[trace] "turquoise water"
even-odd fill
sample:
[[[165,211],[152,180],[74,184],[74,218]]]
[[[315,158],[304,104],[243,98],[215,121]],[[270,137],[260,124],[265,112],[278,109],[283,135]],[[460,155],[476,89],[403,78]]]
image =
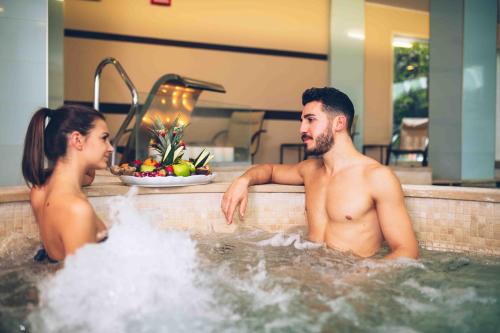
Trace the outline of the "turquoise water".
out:
[[[378,260],[363,260],[351,255],[313,246],[299,238],[300,234],[278,235],[256,230],[247,230],[236,234],[184,235],[186,242],[193,245],[193,259],[186,255],[183,243],[176,244],[171,258],[148,272],[148,267],[159,261],[154,252],[141,254],[153,259],[150,264],[146,259],[140,264],[129,254],[123,258],[129,273],[120,272],[120,257],[115,253],[112,258],[118,267],[98,267],[86,277],[86,263],[68,262],[63,270],[58,265],[34,264],[31,259],[37,244],[31,244],[13,258],[7,257],[0,260],[0,332],[24,332],[28,331],[47,332],[103,332],[112,325],[104,319],[121,323],[119,327],[113,326],[116,332],[189,332],[195,330],[202,332],[500,332],[500,258],[421,250],[420,261],[405,260],[388,263]],[[126,275],[136,274],[139,269],[146,284],[127,283]],[[94,274],[106,270],[96,281],[112,280],[111,284],[91,283],[84,285]],[[98,252],[107,249],[97,244],[88,255],[94,262]],[[83,289],[82,296],[70,295],[74,287],[71,281]],[[81,321],[77,325],[66,316],[65,311]],[[185,268],[174,258],[181,258],[189,264]],[[77,274],[69,278],[65,271],[71,271],[74,267]],[[51,326],[56,317],[64,323]],[[106,302],[114,297],[114,301],[108,309]],[[151,289],[151,297],[140,298],[147,293]],[[57,293],[65,294],[58,299]],[[162,231],[167,236],[171,231]]]

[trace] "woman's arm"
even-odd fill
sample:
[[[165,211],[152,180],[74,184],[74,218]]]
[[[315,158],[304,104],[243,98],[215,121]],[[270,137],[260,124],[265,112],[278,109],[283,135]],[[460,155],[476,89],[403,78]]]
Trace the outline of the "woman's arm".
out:
[[[60,233],[64,247],[65,256],[72,254],[81,247],[89,243],[97,243],[97,229],[94,220],[95,218],[95,214],[92,207],[88,201],[81,199],[75,199],[67,208],[67,210],[64,215],[64,219],[60,225]]]

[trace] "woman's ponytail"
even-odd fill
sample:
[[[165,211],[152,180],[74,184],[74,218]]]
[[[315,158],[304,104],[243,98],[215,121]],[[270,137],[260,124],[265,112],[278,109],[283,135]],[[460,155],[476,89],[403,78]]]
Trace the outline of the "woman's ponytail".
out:
[[[29,186],[40,186],[44,184],[50,176],[54,166],[60,158],[66,155],[68,137],[73,131],[77,131],[83,135],[87,135],[94,125],[95,119],[100,119],[105,120],[103,114],[93,109],[84,106],[76,105],[65,105],[58,109],[54,110],[43,108],[36,111],[32,118],[28,127],[25,140],[22,164],[22,170],[25,180]],[[45,160],[46,158],[51,168],[45,168]],[[46,117],[50,118],[45,128]]]
[[[52,110],[47,108],[42,108],[36,111],[31,120],[28,127],[25,139],[22,163],[22,170],[24,178],[28,185],[29,186],[41,186],[45,181],[45,167],[44,163],[45,159],[44,146],[45,137],[44,139],[45,123],[46,117],[51,114]]]

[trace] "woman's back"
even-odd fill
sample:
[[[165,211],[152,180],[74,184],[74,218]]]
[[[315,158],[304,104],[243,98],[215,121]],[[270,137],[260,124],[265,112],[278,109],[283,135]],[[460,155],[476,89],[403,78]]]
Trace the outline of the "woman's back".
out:
[[[32,116],[26,135],[22,166],[24,179],[32,189],[30,198],[34,214],[40,230],[40,236],[50,259],[61,260],[87,243],[94,243],[106,233],[106,227],[98,217],[81,189],[82,185],[92,182],[92,171],[106,168],[108,159],[113,149],[109,140],[109,130],[101,113],[95,110],[79,106],[65,106],[57,110],[42,108]],[[50,169],[45,168],[45,159],[49,161]]]
[[[90,204],[82,193],[73,191],[62,184],[56,179],[51,179],[47,184],[41,187],[34,187],[31,191],[31,202],[36,220],[39,226],[40,234],[45,249],[52,260],[62,260],[67,255],[72,253],[84,243],[97,241],[99,232],[105,231],[105,227],[95,214]]]

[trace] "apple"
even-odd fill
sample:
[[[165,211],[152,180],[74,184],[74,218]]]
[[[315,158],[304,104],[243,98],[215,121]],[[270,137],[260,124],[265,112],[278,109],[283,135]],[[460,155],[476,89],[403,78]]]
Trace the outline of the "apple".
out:
[[[196,169],[193,163],[192,163],[188,161],[189,162],[184,163],[187,164],[189,166],[190,172],[190,173],[194,173],[196,170]]]
[[[186,164],[182,163],[178,163],[180,164],[174,164],[173,167],[174,174],[177,176],[187,177],[190,176],[190,166]]]
[[[142,166],[141,164],[140,171],[143,172],[151,172],[155,170],[155,166],[153,165],[149,165],[143,164]]]

